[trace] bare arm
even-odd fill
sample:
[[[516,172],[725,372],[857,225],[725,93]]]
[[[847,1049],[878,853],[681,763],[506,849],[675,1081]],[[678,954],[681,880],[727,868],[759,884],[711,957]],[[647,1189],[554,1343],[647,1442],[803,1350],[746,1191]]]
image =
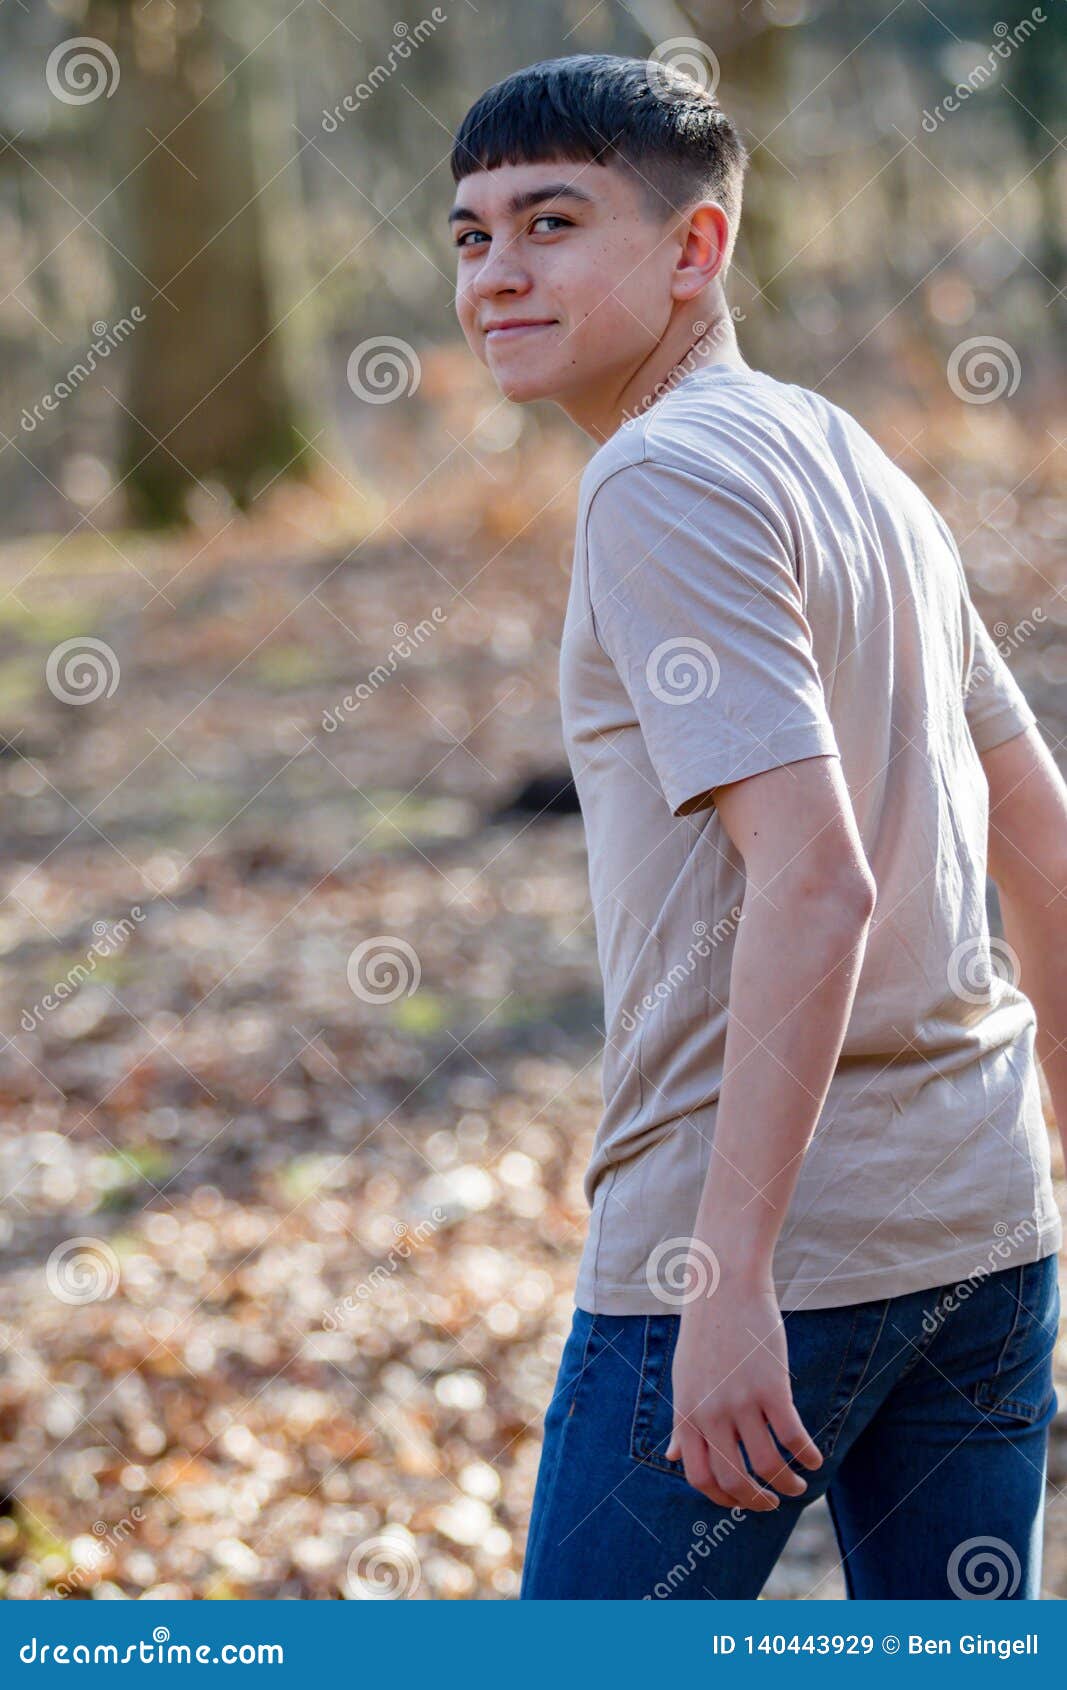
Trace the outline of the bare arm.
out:
[[[803,760],[718,790],[717,807],[725,829],[745,861],[746,888],[732,962],[724,1070],[713,1149],[697,1223],[738,1269],[767,1273],[805,1151],[817,1124],[847,1029],[876,892],[858,834],[839,759],[824,757]]]
[[[876,894],[837,757],[802,759],[717,789],[715,799],[724,827],[745,861],[746,888],[732,962],[724,1071],[713,1147],[693,1237],[695,1281],[711,1255],[720,1272],[710,1292],[684,1305],[673,1366],[674,1434],[667,1456],[682,1458],[689,1481],[718,1503],[764,1509],[779,1505],[773,1490],[798,1496],[807,1484],[786,1466],[769,1438],[766,1421],[793,1455],[809,1468],[820,1466],[822,1457],[796,1413],[788,1373],[786,1341],[771,1274],[775,1245],[836,1066],[851,1011]],[[771,1490],[755,1485],[740,1463],[739,1438],[756,1472]]]
[[[989,871],[998,888],[1006,939],[1019,960],[1019,986],[1033,1002],[1037,1018],[1037,1050],[1049,1089],[1065,1158],[1067,1162],[1067,927],[1067,787],[1038,728],[1034,725],[980,754],[989,787]]]

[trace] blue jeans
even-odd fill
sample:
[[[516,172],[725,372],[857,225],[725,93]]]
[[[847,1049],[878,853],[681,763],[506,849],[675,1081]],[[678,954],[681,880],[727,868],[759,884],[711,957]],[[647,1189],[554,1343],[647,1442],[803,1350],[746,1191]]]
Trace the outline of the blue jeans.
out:
[[[575,1310],[548,1411],[523,1572],[520,1598],[756,1598],[806,1505],[826,1494],[851,1598],[1025,1599],[1040,1595],[1041,1543],[1049,1424],[1059,1408],[1051,1371],[1060,1307],[1056,1257],[923,1291],[838,1308],[783,1312],[795,1406],[825,1460],[816,1472],[790,1462],[808,1481],[808,1491],[765,1513],[715,1505],[686,1481],[682,1462],[664,1458],[672,1427],[671,1367],[681,1314],[607,1315]]]

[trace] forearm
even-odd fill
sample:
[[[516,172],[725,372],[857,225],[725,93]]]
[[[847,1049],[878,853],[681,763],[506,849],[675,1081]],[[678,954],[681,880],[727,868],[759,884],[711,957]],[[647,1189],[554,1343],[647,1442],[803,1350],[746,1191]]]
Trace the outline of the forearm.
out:
[[[801,892],[775,886],[773,898],[745,896],[732,964],[724,1070],[712,1153],[698,1211],[696,1236],[713,1249],[725,1276],[769,1279],[775,1245],[799,1175],[801,1162],[820,1115],[848,1025],[869,928],[870,907],[850,894]]]
[[[1018,984],[1034,1005],[1037,1019],[1036,1047],[1050,1095],[1067,1164],[1067,971],[1062,963],[1067,947],[1067,885],[1044,884],[1039,892],[1032,880],[1025,898],[1012,888],[998,887],[1005,937],[1019,962]]]

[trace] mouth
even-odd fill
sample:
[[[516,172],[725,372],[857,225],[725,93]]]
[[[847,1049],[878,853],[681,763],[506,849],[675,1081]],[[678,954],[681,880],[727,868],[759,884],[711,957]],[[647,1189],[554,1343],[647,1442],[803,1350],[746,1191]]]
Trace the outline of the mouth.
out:
[[[485,330],[486,341],[499,343],[516,339],[545,328],[556,326],[556,320],[514,319],[491,325]]]

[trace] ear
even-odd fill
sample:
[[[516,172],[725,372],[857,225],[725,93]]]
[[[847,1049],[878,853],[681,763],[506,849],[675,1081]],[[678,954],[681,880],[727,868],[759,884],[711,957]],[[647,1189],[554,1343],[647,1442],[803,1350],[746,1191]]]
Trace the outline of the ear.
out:
[[[726,213],[720,205],[711,201],[704,201],[691,208],[681,231],[682,238],[678,261],[672,279],[672,296],[679,301],[687,301],[699,294],[722,270],[727,254],[730,230]]]

